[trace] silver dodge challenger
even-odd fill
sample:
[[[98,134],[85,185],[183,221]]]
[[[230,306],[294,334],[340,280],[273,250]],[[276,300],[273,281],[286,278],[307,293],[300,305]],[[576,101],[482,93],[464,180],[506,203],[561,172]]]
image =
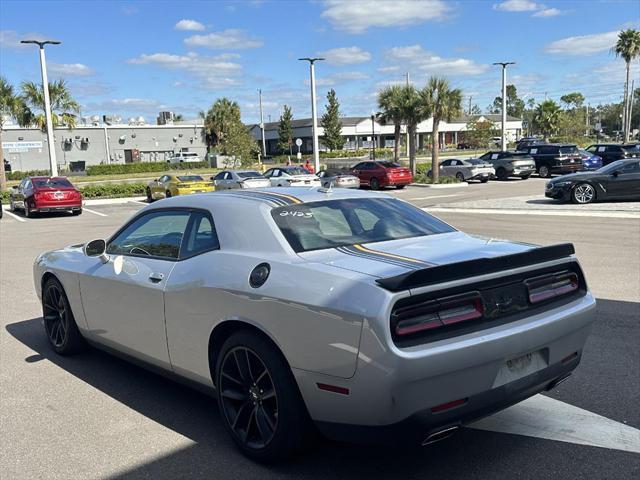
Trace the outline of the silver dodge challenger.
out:
[[[595,315],[595,304],[570,243],[541,247],[468,235],[410,204],[379,192],[314,188],[234,190],[169,198],[145,207],[106,240],[99,239],[41,254],[34,263],[35,288],[42,302],[44,330],[53,349],[61,355],[73,354],[90,344],[196,384],[216,394],[221,418],[230,436],[247,456],[259,461],[277,461],[296,453],[317,430],[329,438],[370,442],[402,441],[423,446],[445,438],[462,426],[560,384],[577,367]]]

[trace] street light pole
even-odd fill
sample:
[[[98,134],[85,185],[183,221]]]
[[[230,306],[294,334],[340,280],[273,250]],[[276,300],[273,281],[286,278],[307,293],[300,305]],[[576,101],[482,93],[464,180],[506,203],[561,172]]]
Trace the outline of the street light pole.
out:
[[[502,66],[502,126],[501,149],[502,151],[506,151],[506,147],[507,143],[506,138],[506,69],[507,65],[512,65],[516,62],[496,62],[492,65],[498,65]]]
[[[314,166],[316,172],[320,171],[319,153],[316,112],[316,100],[315,77],[314,66],[315,62],[324,60],[324,58],[314,58],[305,57],[297,60],[304,61],[308,61],[310,66],[310,80],[312,116],[312,126],[313,144]]]
[[[39,46],[40,62],[45,106],[44,104],[46,122],[51,176],[57,176],[58,172],[55,148],[50,101],[44,46],[48,44],[57,45],[62,42],[55,41],[21,40],[21,43],[26,44],[35,44]]]
[[[372,135],[371,140],[372,138],[371,147],[371,157],[374,162],[375,160],[375,149],[376,145],[375,138],[375,115],[373,114],[371,115],[372,131]]]
[[[262,157],[266,156],[266,150],[265,131],[263,115],[262,98],[262,94],[261,89],[258,90],[259,94],[259,98],[260,118],[261,138],[262,142]]]

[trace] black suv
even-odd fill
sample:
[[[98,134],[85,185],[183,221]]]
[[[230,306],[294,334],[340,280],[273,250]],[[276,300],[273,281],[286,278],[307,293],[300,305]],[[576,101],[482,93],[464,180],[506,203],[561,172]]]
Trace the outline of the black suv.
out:
[[[607,165],[617,160],[631,158],[640,157],[640,148],[638,144],[627,144],[623,145],[617,144],[595,144],[586,148],[587,151],[593,154],[601,157],[603,166]]]
[[[528,153],[535,160],[536,166],[536,170],[541,177],[550,177],[552,173],[557,173],[561,174],[572,173],[583,169],[582,158],[576,146],[572,144],[544,144],[525,147],[521,150]]]

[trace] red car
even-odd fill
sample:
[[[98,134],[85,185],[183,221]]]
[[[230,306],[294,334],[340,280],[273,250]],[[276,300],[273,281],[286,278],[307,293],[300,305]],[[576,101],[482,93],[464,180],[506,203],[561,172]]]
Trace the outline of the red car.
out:
[[[74,215],[78,215],[82,213],[82,195],[71,183],[66,177],[26,177],[18,186],[14,186],[10,194],[10,198],[11,210],[22,209],[26,217],[30,217],[33,213],[40,212],[71,211]]]
[[[413,181],[413,177],[410,170],[396,163],[389,161],[365,161],[356,165],[351,169],[352,173],[360,179],[361,186],[368,186],[374,190],[388,186],[394,186],[400,190]]]

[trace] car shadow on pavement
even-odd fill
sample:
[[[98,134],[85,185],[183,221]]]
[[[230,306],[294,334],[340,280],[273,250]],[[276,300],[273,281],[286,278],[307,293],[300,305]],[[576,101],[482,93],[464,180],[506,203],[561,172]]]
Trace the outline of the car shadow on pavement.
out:
[[[236,479],[240,477],[262,479],[283,478],[336,479],[342,478],[393,479],[423,478],[508,479],[523,477],[523,469],[528,470],[527,478],[555,477],[558,468],[565,468],[570,457],[571,478],[589,477],[591,473],[617,460],[625,462],[624,453],[521,436],[466,429],[444,441],[425,448],[412,448],[353,445],[320,440],[307,452],[285,464],[273,466],[260,465],[246,459],[236,449],[221,423],[215,399],[207,395],[96,349],[68,357],[59,356],[52,351],[46,339],[40,317],[7,325],[6,329],[12,336],[35,352],[24,359],[28,363],[48,361],[142,415],[192,440],[195,444],[149,461],[144,461],[108,478],[116,480],[153,479]],[[625,312],[628,317],[638,310],[638,303],[603,301],[612,312]]]

